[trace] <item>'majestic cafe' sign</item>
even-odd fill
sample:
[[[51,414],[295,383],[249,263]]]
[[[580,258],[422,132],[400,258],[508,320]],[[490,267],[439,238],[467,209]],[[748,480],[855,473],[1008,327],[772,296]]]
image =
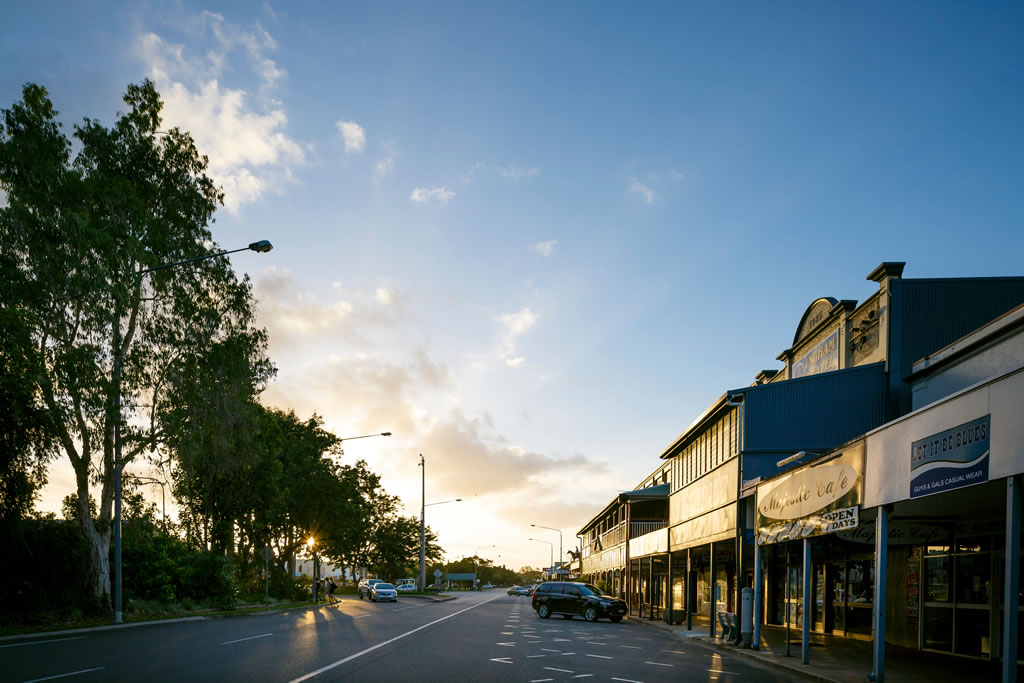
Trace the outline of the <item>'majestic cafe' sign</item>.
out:
[[[764,545],[856,528],[858,524],[864,454],[864,445],[860,443],[821,465],[805,467],[775,481],[767,482],[757,488],[757,545]]]

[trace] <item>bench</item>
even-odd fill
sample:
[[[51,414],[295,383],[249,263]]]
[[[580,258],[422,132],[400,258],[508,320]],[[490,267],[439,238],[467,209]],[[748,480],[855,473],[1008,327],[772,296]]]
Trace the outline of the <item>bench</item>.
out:
[[[722,627],[720,637],[725,640],[730,641],[734,641],[738,640],[738,625],[735,613],[721,611],[717,613],[719,623]]]

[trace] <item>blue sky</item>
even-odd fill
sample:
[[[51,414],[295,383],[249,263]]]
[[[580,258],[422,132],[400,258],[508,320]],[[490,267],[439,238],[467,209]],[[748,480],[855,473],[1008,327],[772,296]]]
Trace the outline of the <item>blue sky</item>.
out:
[[[804,308],[819,295],[864,300],[877,286],[863,279],[882,260],[906,260],[906,277],[1021,275],[1024,135],[1024,9],[1013,3],[616,3],[149,3],[22,3],[7,9],[0,30],[0,106],[11,106],[26,81],[46,85],[67,126],[87,115],[111,123],[126,84],[152,77],[166,100],[166,123],[191,130],[228,196],[213,231],[225,248],[269,238],[276,246],[268,256],[239,256],[234,264],[254,277],[279,376],[263,398],[272,405],[321,414],[340,437],[392,429],[395,437],[347,443],[345,457],[368,459],[414,514],[419,508],[418,452],[427,457],[428,502],[462,496],[465,502],[433,508],[428,517],[452,558],[495,542],[488,556],[514,566],[546,564],[547,548],[527,541],[532,523],[563,528],[567,539],[617,491],[631,487],[654,468],[661,450],[726,389],[746,385],[788,346]],[[42,505],[55,508],[73,484],[58,466]]]

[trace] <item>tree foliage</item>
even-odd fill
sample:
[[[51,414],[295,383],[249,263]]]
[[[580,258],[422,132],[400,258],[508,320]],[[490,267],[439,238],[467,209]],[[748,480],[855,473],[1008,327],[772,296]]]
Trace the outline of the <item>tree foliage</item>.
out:
[[[14,285],[4,307],[15,309],[25,322],[38,373],[29,389],[40,398],[59,446],[75,469],[79,504],[86,507],[91,485],[99,488],[97,518],[84,507],[78,517],[90,550],[88,570],[96,596],[104,598],[110,590],[108,552],[112,517],[115,421],[120,423],[125,465],[166,439],[159,417],[203,378],[185,373],[228,357],[233,364],[214,375],[257,388],[273,371],[265,357],[265,332],[255,329],[251,284],[237,277],[225,258],[206,259],[180,268],[139,275],[148,269],[217,252],[208,226],[222,195],[205,173],[207,161],[196,149],[191,136],[177,129],[160,131],[161,101],[151,81],[129,86],[123,98],[127,108],[109,128],[90,118],[73,127],[79,151],[72,159],[72,143],[64,133],[45,89],[32,83],[23,87],[22,100],[0,114],[0,188],[7,193],[7,206],[0,210],[0,250]],[[117,355],[123,360],[120,382],[115,385],[113,369]],[[249,362],[248,373],[237,372],[242,362]],[[115,407],[119,395],[124,406],[119,415]]]

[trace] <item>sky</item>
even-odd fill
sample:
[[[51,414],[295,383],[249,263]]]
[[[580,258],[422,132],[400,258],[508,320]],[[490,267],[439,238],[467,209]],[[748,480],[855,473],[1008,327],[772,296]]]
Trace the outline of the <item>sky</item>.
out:
[[[620,491],[631,489],[658,466],[660,453],[725,390],[749,385],[761,369],[777,369],[805,308],[819,296],[863,300],[878,288],[864,277],[882,261],[906,261],[905,278],[1022,275],[1024,246],[1024,5],[1006,2],[718,3],[555,2],[204,3],[164,2],[14,3],[0,21],[0,108],[13,105],[26,81],[46,86],[67,130],[84,116],[112,124],[127,84],[152,78],[164,99],[165,123],[191,131],[226,199],[211,229],[224,249],[269,238],[273,252],[232,256],[235,270],[251,274],[278,373],[261,400],[307,417],[315,411],[340,438],[391,430],[393,436],[345,442],[345,460],[366,459],[412,516],[421,509],[419,453],[426,459],[426,503],[463,499],[426,510],[449,560],[478,554],[514,568],[547,565],[559,535],[530,524],[562,529],[565,550],[579,545],[574,534]],[[69,464],[57,463],[38,507],[59,512],[60,500],[74,488]]]

